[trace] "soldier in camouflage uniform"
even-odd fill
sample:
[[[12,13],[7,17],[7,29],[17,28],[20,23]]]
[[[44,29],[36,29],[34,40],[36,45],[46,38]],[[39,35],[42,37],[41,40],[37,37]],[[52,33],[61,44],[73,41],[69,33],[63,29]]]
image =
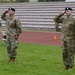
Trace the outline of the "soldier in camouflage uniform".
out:
[[[21,24],[18,18],[16,17],[15,16],[15,9],[13,8],[8,8],[8,10],[3,13],[1,17],[5,22],[6,20],[6,40],[7,48],[7,52],[10,58],[9,62],[14,62],[17,54],[17,51],[16,50],[18,46],[18,41],[19,35],[20,35],[22,31],[21,28]],[[5,15],[8,13],[10,15]]]
[[[55,17],[54,21],[58,23],[62,23],[62,34],[63,46],[63,50],[62,54],[63,56],[63,60],[65,67],[66,70],[72,70],[72,69],[74,65],[74,45],[75,31],[75,20],[72,15],[72,8],[68,7],[66,7],[65,10],[65,12],[61,14],[60,14],[56,17]],[[65,14],[66,12],[66,17],[61,17]]]

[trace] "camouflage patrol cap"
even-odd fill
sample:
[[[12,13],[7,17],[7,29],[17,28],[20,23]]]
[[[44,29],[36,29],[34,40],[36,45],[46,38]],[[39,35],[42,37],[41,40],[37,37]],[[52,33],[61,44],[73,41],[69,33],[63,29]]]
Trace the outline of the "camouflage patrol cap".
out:
[[[74,10],[70,7],[66,7],[65,9],[66,10],[64,11],[69,10],[73,11]]]
[[[15,12],[15,9],[13,8],[8,8],[8,10],[11,10]]]

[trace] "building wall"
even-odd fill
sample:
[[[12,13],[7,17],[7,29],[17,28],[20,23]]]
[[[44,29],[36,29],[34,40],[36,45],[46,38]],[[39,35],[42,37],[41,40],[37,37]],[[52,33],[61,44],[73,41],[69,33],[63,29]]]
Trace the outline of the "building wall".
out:
[[[29,2],[46,2],[55,1],[55,0],[29,0]],[[20,1],[22,0],[0,0],[1,1]],[[71,1],[75,1],[75,0],[64,0],[67,2],[69,1],[73,2]],[[28,0],[23,0],[23,1],[28,2]],[[60,1],[65,1],[63,0],[59,0]],[[57,2],[58,0],[56,0]]]

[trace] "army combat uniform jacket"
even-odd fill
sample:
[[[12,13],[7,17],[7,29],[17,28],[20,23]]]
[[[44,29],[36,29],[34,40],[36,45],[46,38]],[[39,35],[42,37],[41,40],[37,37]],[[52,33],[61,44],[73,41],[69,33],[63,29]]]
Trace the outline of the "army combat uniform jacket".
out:
[[[62,32],[63,36],[62,34],[62,40],[64,41],[68,41],[70,39],[74,38],[75,32],[75,18],[74,20],[73,16],[63,17],[62,18],[60,13],[57,17],[55,17],[54,21],[58,23],[62,23]]]
[[[12,37],[13,36],[19,35],[17,36],[19,36],[22,31],[21,28],[21,24],[18,18],[14,16],[15,17],[11,17],[7,15],[4,13],[3,13],[1,17],[2,19],[6,21],[6,34]]]

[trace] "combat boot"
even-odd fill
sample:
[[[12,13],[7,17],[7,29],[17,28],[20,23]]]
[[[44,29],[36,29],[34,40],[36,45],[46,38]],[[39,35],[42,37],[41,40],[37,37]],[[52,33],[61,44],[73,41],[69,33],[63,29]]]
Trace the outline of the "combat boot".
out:
[[[68,70],[69,68],[69,66],[66,66],[65,69]]]
[[[72,68],[70,67],[69,66],[68,71],[72,71]]]
[[[12,58],[12,62],[15,62],[15,58]]]
[[[11,62],[12,60],[11,56],[10,59],[8,62]]]
[[[10,58],[9,62],[15,62],[15,58]]]

